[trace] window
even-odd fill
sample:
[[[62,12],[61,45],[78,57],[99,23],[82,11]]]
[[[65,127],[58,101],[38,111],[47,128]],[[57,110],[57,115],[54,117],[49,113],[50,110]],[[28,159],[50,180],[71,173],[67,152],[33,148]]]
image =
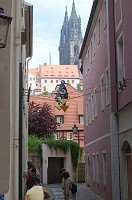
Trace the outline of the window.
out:
[[[33,81],[35,81],[35,77],[33,77]]]
[[[95,87],[94,91],[93,96],[94,94],[94,116],[96,119],[97,115],[97,89]]]
[[[94,41],[93,48],[93,52],[94,56],[93,54],[94,57],[96,53],[96,41],[95,32],[94,34],[94,38],[93,41],[94,39],[93,43]]]
[[[67,81],[68,85],[70,82],[68,79]]]
[[[106,152],[103,152],[103,156],[102,154],[103,158],[103,182],[104,186],[107,186],[107,165],[106,156]]]
[[[92,40],[91,43],[91,62],[92,64],[93,54],[93,46],[92,48],[93,44],[92,46]]]
[[[79,46],[76,44],[74,47],[74,56],[78,56],[79,54]]]
[[[51,80],[51,83],[53,83],[53,80]]]
[[[88,104],[88,112],[89,124],[91,123],[91,101],[89,97]]]
[[[104,2],[104,31],[106,29],[107,25],[107,5],[106,0]]]
[[[90,59],[90,55],[89,54],[90,54],[88,49],[88,58],[87,57],[88,61],[88,68],[89,70]]]
[[[109,72],[107,68],[106,73],[106,104],[108,107],[109,103],[109,92],[110,88],[109,81]]]
[[[72,80],[73,85],[74,84],[74,80]]]
[[[59,124],[63,124],[64,122],[64,117],[62,116],[56,116],[56,122]]]
[[[73,132],[67,132],[67,140],[73,140]]]
[[[96,178],[98,184],[99,182],[99,155],[100,154],[96,153]]]
[[[88,109],[88,102],[86,102],[86,126],[88,127],[89,122]]]
[[[30,87],[32,87],[32,83],[30,83]]]
[[[117,72],[118,70],[118,82],[122,82],[123,80],[124,77],[125,79],[125,74],[124,59],[124,47],[123,36],[118,40],[117,45],[117,61],[118,65],[117,63],[118,68]]]
[[[56,83],[58,83],[58,80],[56,80]]]
[[[90,168],[90,157],[88,155],[88,169],[87,170],[88,178],[87,182],[88,180],[88,184],[90,187],[90,173],[91,175]]]
[[[47,83],[47,80],[45,78],[44,82]]]
[[[32,81],[32,77],[30,77],[30,81]]]
[[[95,181],[95,173],[96,175],[95,171],[96,173],[95,162],[95,154],[93,154],[93,181]]]
[[[43,89],[43,91],[46,91],[46,86],[44,86]]]
[[[79,122],[80,124],[84,124],[84,117],[85,116],[81,115],[79,117]]]
[[[98,19],[98,46],[100,44],[101,38],[101,27],[100,16]]]
[[[94,96],[95,95],[91,94],[91,113],[92,121],[94,121],[95,113],[94,100]]]
[[[104,89],[105,91],[104,84],[104,76],[102,76],[101,81],[101,111],[105,110],[104,109],[105,101],[105,93]]]
[[[61,133],[58,132],[54,133],[54,136],[55,140],[59,140],[60,138],[60,134]]]

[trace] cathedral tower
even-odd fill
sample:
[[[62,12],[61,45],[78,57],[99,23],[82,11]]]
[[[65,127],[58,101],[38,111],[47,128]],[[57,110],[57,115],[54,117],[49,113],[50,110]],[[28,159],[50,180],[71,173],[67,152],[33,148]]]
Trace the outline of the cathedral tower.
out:
[[[60,64],[69,65],[69,64],[74,65],[74,64],[79,66],[78,67],[80,68],[80,63],[79,58],[78,60],[79,55],[83,40],[82,36],[81,25],[81,20],[80,15],[78,18],[76,11],[75,4],[74,0],[73,1],[72,8],[70,18],[68,18],[67,6],[66,8],[64,20],[61,30],[60,38],[59,51],[59,60]]]

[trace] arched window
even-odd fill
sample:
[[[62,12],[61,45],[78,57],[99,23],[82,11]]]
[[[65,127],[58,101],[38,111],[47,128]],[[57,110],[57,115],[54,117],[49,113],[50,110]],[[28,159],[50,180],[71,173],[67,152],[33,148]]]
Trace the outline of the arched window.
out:
[[[79,54],[79,46],[76,44],[74,47],[74,56],[78,56]]]

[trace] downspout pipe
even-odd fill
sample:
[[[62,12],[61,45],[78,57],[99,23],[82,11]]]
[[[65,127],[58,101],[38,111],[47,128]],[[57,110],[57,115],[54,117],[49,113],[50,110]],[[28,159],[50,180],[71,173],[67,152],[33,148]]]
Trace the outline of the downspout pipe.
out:
[[[14,128],[13,147],[13,200],[18,200],[19,198],[19,176],[19,64],[21,59],[20,55],[21,55],[20,49],[21,49],[21,27],[21,20],[20,16],[21,12],[21,1],[15,0],[13,2],[13,12],[14,30]]]
[[[115,17],[115,10],[114,1],[113,4],[113,13],[114,23],[113,21],[114,25],[114,35],[115,51],[115,65],[116,81],[116,112],[115,116],[116,114],[115,118],[116,116],[117,129],[118,133],[117,134],[118,140],[117,138],[118,142],[118,161],[119,177],[119,199],[121,200],[121,185],[120,170],[120,153],[119,138],[119,123],[118,114],[117,114],[119,109],[118,100],[118,80],[117,73],[118,75],[117,66],[117,59],[116,44],[116,32]]]
[[[26,160],[25,160],[25,167],[27,163],[27,160],[28,160],[28,117],[27,117],[27,133],[26,133],[26,143],[25,146],[26,146]],[[29,58],[27,59],[27,83],[28,83],[28,69],[29,69],[29,62],[32,59],[32,57]],[[27,109],[27,113],[28,113],[28,102],[27,102],[27,107],[26,108]],[[27,90],[29,88],[29,85],[27,84]],[[28,115],[27,116],[28,116]]]

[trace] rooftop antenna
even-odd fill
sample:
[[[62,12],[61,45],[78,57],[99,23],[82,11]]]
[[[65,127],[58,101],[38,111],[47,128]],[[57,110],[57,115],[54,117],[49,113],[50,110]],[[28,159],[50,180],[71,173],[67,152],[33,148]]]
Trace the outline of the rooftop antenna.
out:
[[[51,65],[51,52],[49,52],[49,65]]]

